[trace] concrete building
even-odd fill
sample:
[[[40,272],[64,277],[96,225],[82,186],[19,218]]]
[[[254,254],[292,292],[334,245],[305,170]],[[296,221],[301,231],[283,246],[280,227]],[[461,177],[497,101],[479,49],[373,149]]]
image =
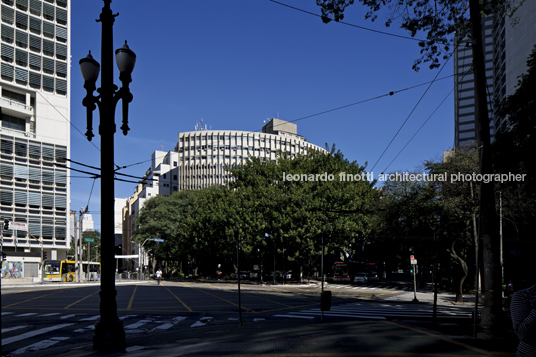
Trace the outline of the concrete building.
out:
[[[278,119],[273,119],[264,125],[261,133],[257,132],[226,130],[207,130],[201,123],[197,125],[195,131],[179,133],[177,145],[174,150],[169,152],[155,151],[152,155],[151,166],[147,171],[123,210],[123,254],[138,254],[137,245],[132,243],[132,235],[135,230],[135,217],[143,207],[146,200],[157,195],[169,195],[178,191],[192,189],[199,189],[215,185],[226,185],[231,177],[225,167],[244,163],[250,157],[259,157],[271,160],[276,160],[276,154],[278,150],[289,152],[291,155],[304,154],[310,150],[326,152],[323,148],[308,142],[301,136],[297,134],[297,125]]]
[[[69,165],[66,160],[70,155],[70,88],[70,0],[43,1],[39,0],[1,0],[0,97],[1,122],[0,129],[1,148],[0,167],[0,217],[2,222],[6,219],[21,229],[4,231],[2,251],[7,254],[7,261],[2,264],[2,278],[38,278],[41,259],[41,241],[47,259],[64,259],[70,246],[70,219]]]
[[[494,111],[494,103],[501,100],[515,92],[519,76],[527,70],[526,61],[536,42],[536,1],[526,1],[514,16],[519,19],[519,23],[513,27],[509,19],[503,13],[488,16],[483,19],[483,35],[485,51],[486,71],[488,102],[488,109],[490,121],[490,133],[493,137],[496,131],[504,124],[497,117]],[[469,145],[476,140],[475,114],[474,107],[474,78],[471,71],[472,63],[472,49],[466,38],[460,44],[454,54],[455,90],[455,147]]]

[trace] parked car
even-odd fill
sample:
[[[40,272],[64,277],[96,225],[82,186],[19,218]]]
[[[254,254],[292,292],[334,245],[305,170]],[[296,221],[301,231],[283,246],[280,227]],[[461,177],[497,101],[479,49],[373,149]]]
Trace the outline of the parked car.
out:
[[[375,272],[369,272],[367,278],[368,282],[378,282],[379,280],[378,274]]]
[[[367,278],[367,274],[363,272],[358,272],[360,273],[356,273],[354,279],[354,283],[367,283],[368,279]]]

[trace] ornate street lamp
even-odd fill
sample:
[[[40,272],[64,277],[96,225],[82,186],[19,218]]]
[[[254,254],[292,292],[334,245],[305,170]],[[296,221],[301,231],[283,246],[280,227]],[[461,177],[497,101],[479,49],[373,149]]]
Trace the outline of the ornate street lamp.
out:
[[[101,65],[93,59],[90,52],[87,57],[80,60],[80,68],[85,82],[84,87],[88,92],[82,103],[87,109],[87,138],[90,142],[94,138],[92,114],[98,105],[100,117],[99,133],[101,137],[101,239],[102,245],[101,266],[100,317],[95,324],[93,338],[93,349],[101,351],[124,351],[126,346],[124,327],[117,315],[115,280],[114,227],[114,134],[116,130],[115,119],[115,111],[118,100],[122,98],[123,118],[123,124],[121,128],[125,136],[129,130],[128,123],[128,103],[132,101],[129,85],[136,58],[135,54],[128,48],[126,41],[123,47],[115,51],[117,64],[119,69],[122,88],[118,90],[113,81],[113,27],[114,19],[118,14],[113,15],[110,6],[111,0],[104,0],[104,6],[97,22],[102,22]],[[100,94],[94,97],[93,93],[96,89],[95,84],[102,68],[101,87],[96,91]]]

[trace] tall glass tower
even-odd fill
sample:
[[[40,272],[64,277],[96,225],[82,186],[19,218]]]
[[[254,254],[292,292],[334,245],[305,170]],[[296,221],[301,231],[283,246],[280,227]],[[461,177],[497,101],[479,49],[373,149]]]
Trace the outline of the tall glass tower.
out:
[[[2,266],[2,278],[39,278],[41,258],[54,259],[65,259],[70,246],[69,207],[70,198],[68,165],[70,133],[70,0],[1,0],[0,99],[1,120],[0,131],[1,148],[0,165],[0,216],[3,228],[5,219],[12,222],[11,229],[3,230],[2,251],[8,256]]]
[[[519,76],[527,70],[526,62],[529,55],[536,44],[536,1],[526,1],[515,14],[516,24],[512,22],[503,12],[483,18],[483,34],[486,68],[487,90],[491,137],[505,124],[495,114],[494,104],[515,92]],[[465,38],[456,49],[454,67],[455,81],[455,146],[458,147],[472,144],[476,139],[474,108],[473,75],[471,71],[472,63],[472,48]]]

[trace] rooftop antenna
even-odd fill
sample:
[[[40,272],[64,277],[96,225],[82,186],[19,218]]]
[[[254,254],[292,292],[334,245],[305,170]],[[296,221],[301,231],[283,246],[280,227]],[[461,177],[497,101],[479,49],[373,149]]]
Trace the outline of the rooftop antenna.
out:
[[[164,143],[164,139],[162,139],[161,142],[161,151],[163,151]]]

